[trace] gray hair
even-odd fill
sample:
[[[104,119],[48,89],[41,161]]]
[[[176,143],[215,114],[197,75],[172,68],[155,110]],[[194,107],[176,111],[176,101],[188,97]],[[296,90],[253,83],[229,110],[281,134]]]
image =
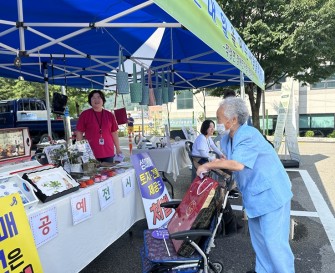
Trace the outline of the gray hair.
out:
[[[242,125],[243,124],[247,121],[249,117],[249,113],[247,107],[245,103],[241,98],[237,97],[228,97],[221,102],[219,106],[220,108],[224,108],[225,109],[224,114],[224,116],[230,120],[235,117],[237,117],[238,121],[238,123]]]

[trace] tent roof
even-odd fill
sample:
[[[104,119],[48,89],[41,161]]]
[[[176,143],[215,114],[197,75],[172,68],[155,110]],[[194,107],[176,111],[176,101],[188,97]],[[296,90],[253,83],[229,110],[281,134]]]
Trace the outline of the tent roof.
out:
[[[141,66],[159,72],[163,70],[172,72],[171,82],[175,85],[175,89],[206,88],[225,85],[240,84],[240,69],[235,67],[203,39],[199,39],[189,27],[185,27],[171,16],[172,11],[165,12],[159,5],[160,0],[101,0],[97,1],[89,0],[60,0],[56,2],[52,0],[20,0],[16,1],[2,1],[0,12],[0,77],[17,78],[21,75],[28,81],[44,82],[43,67],[48,69],[49,82],[59,85],[103,89],[105,80],[112,79],[108,84],[110,88],[114,89],[114,82],[115,72],[119,65],[118,56],[120,46],[126,59],[126,72],[132,73],[132,61]],[[257,67],[259,79],[258,83],[251,77],[246,77],[244,81],[253,81],[260,85],[264,84],[264,73],[249,52],[245,50],[245,58],[250,62],[252,67]],[[202,5],[208,1],[200,0],[196,1],[182,0],[185,8],[198,2]],[[15,66],[14,61],[20,59],[21,66]],[[175,0],[169,0],[172,6]]]

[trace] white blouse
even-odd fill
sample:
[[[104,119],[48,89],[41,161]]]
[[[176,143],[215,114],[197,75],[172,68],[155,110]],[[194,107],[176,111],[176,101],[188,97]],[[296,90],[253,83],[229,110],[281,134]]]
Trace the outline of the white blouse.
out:
[[[204,157],[210,157],[210,151],[213,151],[220,156],[224,155],[223,154],[217,147],[214,143],[211,137],[206,138],[206,136],[202,134],[198,135],[193,144],[192,151],[192,155]]]

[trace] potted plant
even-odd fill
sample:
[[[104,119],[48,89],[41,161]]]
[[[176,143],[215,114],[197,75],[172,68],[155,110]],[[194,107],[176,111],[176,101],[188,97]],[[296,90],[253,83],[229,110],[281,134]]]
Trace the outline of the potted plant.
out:
[[[68,159],[70,166],[71,173],[81,173],[82,171],[82,163],[81,159],[82,153],[77,150],[68,149]]]
[[[86,173],[91,174],[95,172],[97,167],[99,163],[100,162],[95,159],[90,158],[88,161],[89,162],[83,163],[83,169],[84,173]]]
[[[65,163],[68,159],[68,155],[66,147],[63,145],[61,145],[60,148],[54,149],[50,151],[50,159],[53,161],[49,163],[51,163],[58,167],[60,166],[64,166]]]

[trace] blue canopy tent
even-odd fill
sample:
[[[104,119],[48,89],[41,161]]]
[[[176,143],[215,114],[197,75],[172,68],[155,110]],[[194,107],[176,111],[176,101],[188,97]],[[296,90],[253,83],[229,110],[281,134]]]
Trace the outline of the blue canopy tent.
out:
[[[47,81],[59,85],[103,89],[106,74],[113,78],[119,65],[118,58],[119,49],[122,48],[125,58],[154,72],[164,70],[171,73],[171,83],[176,90],[199,88],[208,88],[227,85],[240,84],[241,74],[246,82],[254,82],[264,89],[264,73],[257,61],[232,26],[215,0],[103,0],[96,1],[90,0],[28,0],[19,0],[15,1],[2,1],[0,12],[0,76],[11,78],[22,76],[29,81],[46,82],[47,108],[48,102]],[[152,55],[133,55],[144,45],[155,48]],[[152,46],[146,42],[158,30],[162,30],[159,40]]]

